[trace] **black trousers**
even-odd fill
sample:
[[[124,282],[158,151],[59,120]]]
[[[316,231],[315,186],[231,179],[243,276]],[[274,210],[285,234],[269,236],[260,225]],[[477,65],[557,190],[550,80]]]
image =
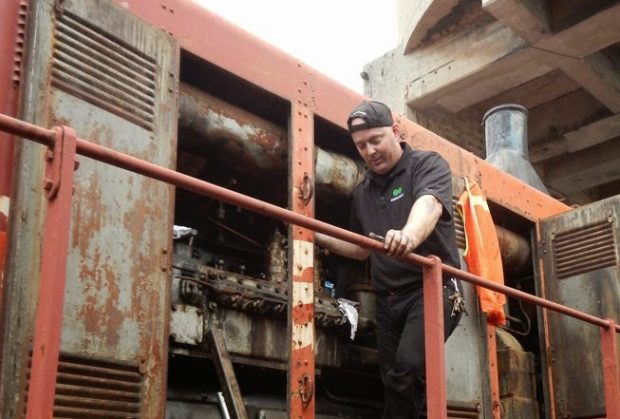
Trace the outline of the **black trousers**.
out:
[[[411,419],[426,418],[426,389],[424,331],[423,298],[423,291],[421,287],[408,292],[392,295],[379,295],[377,299],[377,340],[381,375],[385,389],[385,406],[383,419]],[[451,318],[452,302],[448,299],[455,292],[453,286],[449,285],[443,288],[444,322],[444,341],[448,338],[456,327],[460,319],[460,313]]]

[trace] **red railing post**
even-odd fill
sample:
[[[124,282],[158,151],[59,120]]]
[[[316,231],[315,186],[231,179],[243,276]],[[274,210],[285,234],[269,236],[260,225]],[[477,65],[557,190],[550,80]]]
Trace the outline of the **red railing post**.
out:
[[[48,201],[44,230],[38,299],[36,311],[31,370],[26,414],[27,419],[44,419],[51,418],[53,414],[54,397],[58,363],[64,301],[67,258],[69,242],[76,146],[76,136],[73,129],[66,127],[56,127],[56,141],[46,154],[47,165],[43,187]]]
[[[492,408],[492,419],[501,419],[501,409],[499,375],[499,371],[497,351],[496,327],[488,322],[486,325],[487,335],[487,342],[489,373]]]
[[[620,419],[620,385],[619,372],[617,358],[617,344],[616,323],[612,319],[607,319],[607,326],[600,327],[601,333],[602,367],[603,371],[603,377],[606,413],[606,417],[610,419]]]
[[[434,262],[432,267],[423,267],[424,319],[426,370],[427,414],[428,419],[447,419],[447,397],[445,367],[444,340],[443,295],[442,270],[441,260],[435,256],[429,256]]]

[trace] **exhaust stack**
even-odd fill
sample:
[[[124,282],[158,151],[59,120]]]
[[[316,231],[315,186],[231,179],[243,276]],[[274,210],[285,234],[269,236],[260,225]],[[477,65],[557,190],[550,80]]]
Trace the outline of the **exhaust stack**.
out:
[[[485,129],[486,150],[487,154],[486,161],[521,180],[531,186],[545,193],[549,193],[528,159],[527,109],[517,104],[505,104],[493,108],[486,112],[483,118]]]

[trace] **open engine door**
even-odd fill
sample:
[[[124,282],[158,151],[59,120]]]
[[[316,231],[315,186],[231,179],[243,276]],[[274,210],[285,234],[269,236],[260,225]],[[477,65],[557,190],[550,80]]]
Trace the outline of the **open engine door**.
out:
[[[544,286],[546,297],[552,300],[587,313],[603,318],[620,319],[620,282],[618,245],[620,241],[620,195],[546,219],[542,222],[539,248],[543,262]],[[557,417],[583,418],[604,417],[605,411],[601,353],[601,341],[599,328],[579,320],[555,313],[548,312],[548,345],[547,362],[552,375],[553,398]]]
[[[174,189],[164,184],[78,155],[80,166],[76,173],[59,369],[54,410],[54,417],[163,417],[165,403],[169,308],[169,267]],[[179,52],[174,40],[163,31],[139,20],[121,7],[104,0],[42,0],[30,2],[26,74],[22,118],[42,126],[70,125],[80,137],[165,167],[173,167],[175,162],[177,110],[176,99]],[[5,314],[5,334],[0,386],[1,417],[22,417],[26,392],[29,356],[32,345],[34,314],[37,300],[42,228],[46,205],[42,188],[45,147],[23,140],[15,175],[17,179],[7,271],[7,297],[10,306]]]

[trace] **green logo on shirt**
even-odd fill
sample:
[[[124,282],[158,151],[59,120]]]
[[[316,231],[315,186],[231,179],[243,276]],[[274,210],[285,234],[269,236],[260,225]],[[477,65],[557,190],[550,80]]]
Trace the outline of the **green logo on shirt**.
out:
[[[394,188],[392,192],[392,196],[393,196],[390,200],[390,202],[393,202],[403,197],[404,196],[403,189],[400,185],[399,187]]]

